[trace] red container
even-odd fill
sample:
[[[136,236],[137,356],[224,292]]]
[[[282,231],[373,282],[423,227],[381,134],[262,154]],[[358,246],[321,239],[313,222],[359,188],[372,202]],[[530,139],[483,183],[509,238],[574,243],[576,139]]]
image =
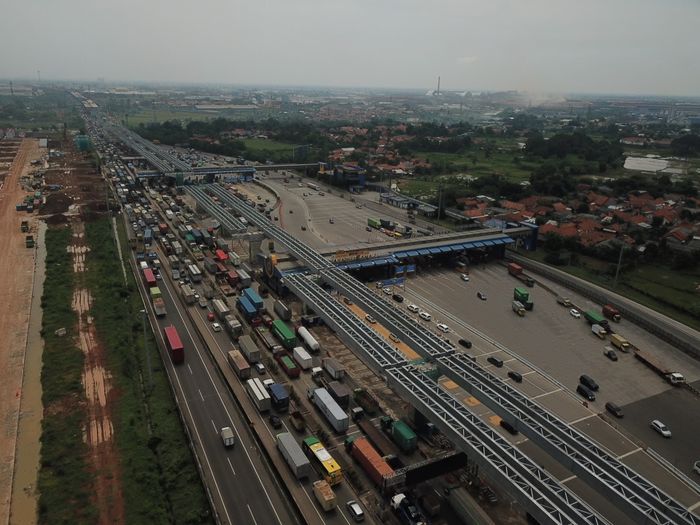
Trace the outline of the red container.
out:
[[[358,461],[372,481],[379,486],[383,486],[383,477],[393,474],[393,470],[372,446],[366,438],[361,437],[354,440],[352,444],[351,454],[356,461]]]

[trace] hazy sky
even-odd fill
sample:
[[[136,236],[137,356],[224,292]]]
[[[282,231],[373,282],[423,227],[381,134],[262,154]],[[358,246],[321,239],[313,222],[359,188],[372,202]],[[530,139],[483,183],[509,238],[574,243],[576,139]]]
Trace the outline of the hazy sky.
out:
[[[433,88],[439,74],[445,89],[498,90],[514,89],[541,92],[583,92],[700,95],[700,0],[247,0],[3,0],[0,12],[0,78],[35,77],[39,69],[43,78],[203,82],[219,83]]]

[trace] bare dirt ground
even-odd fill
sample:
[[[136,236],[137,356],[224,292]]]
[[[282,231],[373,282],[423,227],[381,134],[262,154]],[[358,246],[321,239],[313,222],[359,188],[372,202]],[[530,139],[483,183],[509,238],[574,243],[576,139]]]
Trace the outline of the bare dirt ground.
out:
[[[84,441],[89,445],[90,459],[94,473],[94,500],[99,513],[98,524],[125,524],[124,505],[119,464],[119,455],[113,437],[114,431],[111,414],[116,398],[116,393],[112,386],[111,376],[105,368],[106,362],[105,348],[98,339],[91,315],[92,299],[89,289],[82,288],[80,274],[86,270],[85,257],[89,250],[85,243],[83,222],[79,220],[73,220],[73,242],[69,249],[73,257],[73,269],[76,274],[78,286],[74,292],[72,306],[78,315],[79,345],[85,357],[82,379],[87,401],[87,427],[82,429]]]
[[[31,215],[15,212],[15,206],[27,194],[20,188],[19,179],[26,171],[30,161],[39,156],[38,141],[28,139],[22,141],[14,161],[2,182],[0,193],[0,268],[0,362],[0,523],[7,523],[9,519],[12,488],[23,375],[34,270],[34,250],[25,248],[24,239],[25,234],[20,231],[21,220],[26,219],[32,221]],[[2,148],[3,156],[8,148]]]

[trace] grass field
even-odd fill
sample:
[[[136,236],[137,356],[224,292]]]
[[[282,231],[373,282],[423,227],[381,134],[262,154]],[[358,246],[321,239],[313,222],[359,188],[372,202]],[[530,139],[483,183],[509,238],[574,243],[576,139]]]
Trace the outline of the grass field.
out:
[[[152,366],[152,390],[148,386],[148,369],[145,360],[141,310],[143,305],[135,284],[133,274],[127,270],[127,285],[124,282],[110,220],[103,218],[86,225],[86,236],[91,249],[87,257],[87,277],[94,301],[93,313],[98,334],[108,349],[109,368],[120,395],[117,412],[114,416],[115,436],[120,456],[127,523],[146,523],[155,524],[178,523],[196,524],[213,522],[202,484],[196,469],[152,332],[147,329],[147,347],[150,353]],[[121,221],[119,221],[120,239],[123,254],[130,253]]]
[[[617,287],[613,286],[613,279],[607,271],[609,263],[585,257],[579,257],[581,264],[577,266],[556,266],[561,270],[616,292],[700,331],[700,320],[687,310],[693,305],[700,305],[700,297],[695,290],[700,286],[700,267],[690,271],[678,271],[663,266],[641,265],[621,273]],[[520,254],[542,262],[546,254],[542,249],[535,252],[519,252]]]
[[[266,151],[277,152],[282,151],[291,153],[295,145],[266,139],[244,139],[243,141],[245,144],[246,148],[252,151]]]
[[[41,442],[41,459],[38,481],[39,501],[38,505],[39,523],[46,524],[95,523],[97,512],[91,501],[92,478],[87,462],[87,447],[82,438],[81,430],[84,426],[86,414],[81,408],[85,400],[81,377],[84,359],[81,351],[75,344],[77,317],[71,306],[74,283],[74,277],[71,256],[66,250],[71,240],[71,228],[63,227],[58,229],[50,228],[46,234],[46,274],[42,299],[43,318],[42,325],[42,335],[44,340],[43,363],[41,377],[43,391],[42,402],[44,407]],[[67,332],[63,337],[55,336],[55,330],[65,328]]]

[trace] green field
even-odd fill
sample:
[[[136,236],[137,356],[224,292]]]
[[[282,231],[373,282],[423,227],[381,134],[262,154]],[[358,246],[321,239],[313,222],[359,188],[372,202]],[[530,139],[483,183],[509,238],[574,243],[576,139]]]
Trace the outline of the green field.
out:
[[[696,291],[700,285],[700,268],[696,268],[691,271],[681,271],[662,266],[640,265],[621,273],[617,288],[613,286],[613,277],[607,271],[611,265],[609,263],[588,257],[579,256],[580,265],[556,266],[561,270],[616,292],[700,331],[700,319],[690,311],[691,307],[700,310],[700,297]],[[542,262],[546,253],[542,249],[535,252],[519,252],[520,254]]]
[[[206,120],[211,120],[223,116],[219,113],[214,113],[195,111],[186,111],[157,109],[156,111],[145,110],[132,114],[128,114],[128,123],[129,127],[134,127],[140,124],[146,124],[156,122],[161,122],[173,120],[181,121]],[[120,119],[124,119],[124,115],[116,114]]]
[[[251,151],[289,152],[291,154],[295,145],[280,142],[273,140],[252,138],[254,139],[244,139],[243,141],[247,149]]]

